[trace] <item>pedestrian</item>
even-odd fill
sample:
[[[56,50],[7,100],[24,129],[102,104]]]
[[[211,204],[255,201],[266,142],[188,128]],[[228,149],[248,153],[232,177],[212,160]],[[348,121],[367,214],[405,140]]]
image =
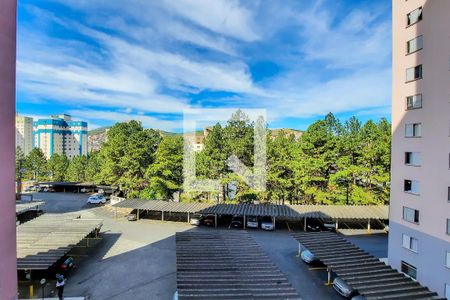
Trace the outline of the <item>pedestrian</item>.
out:
[[[61,275],[57,278],[56,287],[56,288],[58,292],[58,296],[59,300],[63,300],[63,296],[64,288],[66,280],[63,275]]]

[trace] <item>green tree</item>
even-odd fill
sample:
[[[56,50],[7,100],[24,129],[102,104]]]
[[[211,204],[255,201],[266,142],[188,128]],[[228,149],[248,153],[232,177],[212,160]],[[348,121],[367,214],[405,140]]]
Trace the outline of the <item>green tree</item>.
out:
[[[63,155],[55,153],[51,157],[48,161],[47,165],[47,169],[51,180],[58,181],[64,181],[65,179],[67,169],[69,165],[69,161],[66,155],[62,154]]]
[[[101,163],[100,154],[99,156],[99,151],[94,151],[96,152],[90,152],[87,157],[85,175],[85,181],[88,182],[99,183],[103,183],[100,177]]]
[[[87,170],[88,160],[87,156],[83,155],[79,156],[76,156],[71,159],[67,169],[66,178],[67,181],[78,182],[85,182],[87,177],[86,174]]]
[[[152,129],[143,129],[140,122],[132,120],[128,122],[117,123],[107,132],[107,142],[104,143],[99,154],[99,159],[101,163],[101,169],[98,177],[100,181],[109,184],[119,185],[124,192],[129,196],[137,196],[146,186],[144,175],[149,165],[153,163],[155,154],[157,147],[161,140],[159,132]]]
[[[183,136],[165,136],[162,140],[157,149],[154,163],[147,169],[145,177],[149,183],[149,186],[141,192],[142,198],[159,199],[168,199],[172,197],[173,193],[181,189],[182,181],[183,155]]]
[[[24,173],[26,172],[25,165],[26,158],[23,151],[22,150],[19,146],[17,146],[16,151],[16,181],[22,180],[23,178]]]
[[[41,181],[47,179],[47,160],[44,154],[40,148],[33,148],[30,152],[26,158],[25,163],[26,174],[28,179],[37,180]]]

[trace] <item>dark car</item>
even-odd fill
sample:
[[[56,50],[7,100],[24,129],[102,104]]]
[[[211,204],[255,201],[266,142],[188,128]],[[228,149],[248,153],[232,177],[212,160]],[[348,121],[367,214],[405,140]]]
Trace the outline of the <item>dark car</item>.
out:
[[[243,222],[243,217],[239,216],[234,216],[232,219],[230,226],[230,228],[243,228],[244,220]]]
[[[203,224],[205,226],[211,227],[215,226],[215,216],[213,215],[206,215],[206,216],[201,218],[201,224]]]
[[[306,230],[309,231],[316,232],[321,231],[325,231],[325,227],[321,221],[314,219],[309,219],[307,222]]]

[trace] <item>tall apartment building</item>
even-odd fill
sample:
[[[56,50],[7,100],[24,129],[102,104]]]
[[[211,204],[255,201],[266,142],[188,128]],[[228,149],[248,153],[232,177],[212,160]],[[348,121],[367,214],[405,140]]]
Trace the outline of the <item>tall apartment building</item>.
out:
[[[40,119],[34,122],[34,130],[35,146],[41,149],[47,158],[50,158],[54,153],[64,154],[69,158],[80,155],[86,155],[88,152],[88,142],[87,123],[82,121],[72,121],[71,116],[63,114],[53,116],[49,119]]]
[[[33,118],[29,117],[22,116],[16,115],[15,120],[16,135],[15,133],[16,141],[16,148],[20,147],[24,154],[26,155],[32,150],[33,146]]]
[[[414,278],[427,287],[450,299],[450,0],[393,0],[393,57],[392,124],[393,128],[389,250],[389,262],[392,266]]]

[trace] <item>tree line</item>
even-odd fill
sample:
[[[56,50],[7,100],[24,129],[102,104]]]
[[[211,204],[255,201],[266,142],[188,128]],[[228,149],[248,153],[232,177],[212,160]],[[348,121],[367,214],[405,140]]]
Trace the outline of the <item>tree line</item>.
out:
[[[299,138],[287,131],[280,130],[275,133],[267,129],[267,187],[265,192],[252,191],[227,165],[225,160],[234,153],[246,166],[253,166],[253,134],[255,124],[241,111],[237,111],[225,125],[218,123],[209,130],[209,134],[204,138],[204,149],[196,153],[196,174],[197,178],[218,179],[223,189],[216,192],[202,193],[182,192],[183,180],[183,135],[162,135],[160,131],[143,128],[139,121],[116,123],[107,133],[107,140],[99,151],[69,159],[64,155],[54,154],[48,161],[40,149],[35,148],[25,157],[19,148],[16,156],[17,176],[25,180],[81,181],[119,186],[127,197],[138,197],[148,199],[171,199],[175,192],[181,192],[181,201],[255,202],[317,204],[385,204],[389,200],[391,124],[384,118],[377,122],[369,121],[363,123],[354,116],[343,123],[330,113],[325,118],[314,122]]]

